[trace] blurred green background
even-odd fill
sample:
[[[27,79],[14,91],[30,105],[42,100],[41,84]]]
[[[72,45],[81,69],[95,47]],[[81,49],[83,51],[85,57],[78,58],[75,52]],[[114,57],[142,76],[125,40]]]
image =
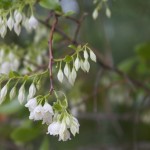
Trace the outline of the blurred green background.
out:
[[[59,142],[57,138],[45,134],[47,131],[47,127],[41,126],[41,123],[33,122],[28,119],[29,113],[27,109],[19,104],[16,99],[10,102],[7,102],[0,107],[0,150],[149,150],[150,148],[150,94],[149,96],[150,82],[150,27],[150,0],[108,0],[108,4],[112,14],[111,18],[108,18],[105,14],[105,8],[104,6],[100,12],[97,20],[93,20],[92,13],[95,7],[92,0],[78,0],[80,9],[80,13],[75,17],[78,18],[85,12],[89,13],[83,22],[78,39],[78,42],[83,43],[87,43],[101,54],[106,63],[111,66],[115,66],[134,80],[140,84],[135,85],[131,80],[116,73],[100,65],[91,62],[91,67],[89,75],[79,71],[77,80],[74,87],[69,87],[66,83],[63,85],[57,84],[57,87],[61,88],[69,94],[67,94],[70,104],[71,113],[74,113],[79,120],[80,124],[80,134],[75,137],[72,137],[72,141],[63,142]],[[19,38],[12,33],[8,34],[5,40],[9,44],[13,42],[18,44],[23,47],[30,45],[36,33],[28,35],[24,30]],[[71,36],[77,26],[73,22],[60,18],[59,27]],[[62,42],[59,43],[55,42],[55,54],[57,58],[66,49]],[[44,20],[47,12],[37,6],[38,17]],[[142,87],[140,83],[144,84],[148,89]],[[48,79],[46,77],[45,84],[46,84]],[[45,89],[49,85],[44,85]],[[59,39],[56,34],[57,41]],[[58,49],[62,49],[61,53]],[[47,42],[45,37],[45,44]]]

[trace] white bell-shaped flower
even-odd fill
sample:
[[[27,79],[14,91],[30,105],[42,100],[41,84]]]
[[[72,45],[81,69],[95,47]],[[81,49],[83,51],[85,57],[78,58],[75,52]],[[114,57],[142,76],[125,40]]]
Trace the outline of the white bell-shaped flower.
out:
[[[14,25],[14,29],[15,33],[19,36],[19,35],[21,31],[21,26],[19,24],[15,23]]]
[[[70,129],[71,132],[75,137],[76,133],[79,133],[79,125],[80,127],[78,120],[74,117],[72,117],[72,119]]]
[[[20,103],[21,105],[25,99],[25,91],[24,84],[20,87],[19,91],[18,100]]]
[[[80,62],[79,57],[77,57],[74,64],[76,71],[78,71],[81,65],[80,66]]]
[[[11,66],[9,62],[7,60],[5,63],[4,61],[1,65],[1,68],[0,73],[7,74],[10,72],[11,68]]]
[[[14,21],[11,15],[7,21],[7,25],[10,30],[11,31],[14,25]]]
[[[54,136],[59,134],[60,130],[61,123],[59,122],[55,122],[51,123],[48,127],[48,131],[47,134],[54,135]]]
[[[69,78],[70,73],[70,69],[67,63],[66,62],[64,69],[64,73],[67,78]]]
[[[89,72],[90,66],[89,61],[88,63],[88,59],[85,59],[84,63],[84,67],[87,72]]]
[[[29,100],[25,105],[25,107],[26,107],[30,110],[28,111],[33,111],[37,106],[37,99],[35,98],[33,98]]]
[[[47,112],[43,114],[43,119],[42,124],[43,124],[47,123],[45,124],[50,125],[52,123],[53,119],[53,117],[52,119],[53,115],[51,113]]]
[[[6,23],[3,23],[0,28],[0,34],[2,38],[4,38],[7,32],[7,28],[5,24]]]
[[[96,56],[92,50],[90,50],[90,57],[92,61],[96,62]]]
[[[48,112],[52,114],[53,116],[54,114],[53,109],[51,105],[48,103],[46,101],[43,107],[45,113]]]
[[[87,51],[88,50],[84,50],[84,58],[87,59],[88,59],[89,55]]]
[[[71,140],[70,136],[70,132],[66,129],[62,134],[59,134],[59,141],[64,141]]]
[[[62,83],[64,76],[64,75],[61,69],[59,69],[57,76],[58,80]]]
[[[36,88],[34,84],[35,83],[32,83],[29,88],[29,92],[28,99],[30,99],[34,97],[36,93]]]
[[[4,101],[7,94],[8,89],[7,84],[1,89],[0,94],[0,104]]]
[[[14,13],[14,17],[16,24],[18,24],[22,21],[23,15],[22,17],[21,11],[20,13],[17,9]]]
[[[34,115],[33,119],[36,120],[42,120],[43,118],[44,109],[43,109],[42,105],[38,105],[34,110],[34,112],[33,110]]]
[[[36,18],[32,15],[29,20],[29,25],[31,29],[34,28],[32,29],[36,29],[38,25],[38,22]]]

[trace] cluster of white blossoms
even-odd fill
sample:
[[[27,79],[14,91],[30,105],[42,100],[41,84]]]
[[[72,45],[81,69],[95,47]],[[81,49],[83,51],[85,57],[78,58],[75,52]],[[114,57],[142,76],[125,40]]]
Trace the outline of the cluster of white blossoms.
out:
[[[34,16],[33,14],[29,17],[28,17],[22,12],[18,10],[14,10],[16,11],[10,13],[9,16],[9,17],[0,16],[0,34],[2,38],[4,38],[7,32],[7,29],[8,27],[11,32],[13,28],[14,30],[14,31],[19,37],[19,35],[21,31],[21,27],[23,26],[25,27],[27,31],[31,31],[32,29],[36,29],[38,25],[38,21],[37,20]]]
[[[7,74],[11,71],[17,71],[20,65],[20,63],[19,59],[15,54],[10,51],[8,51],[4,48],[3,48],[1,49],[0,50],[0,74]]]
[[[89,56],[91,60],[95,62],[96,62],[96,56],[93,51],[90,48],[84,49],[83,53],[83,57],[85,58],[82,58],[80,54],[77,52],[75,60],[74,59],[72,56],[73,64],[72,69],[69,61],[69,64],[67,61],[64,67],[64,71],[63,71],[61,66],[63,65],[61,65],[62,61],[60,64],[59,70],[57,76],[58,80],[61,82],[63,82],[64,76],[65,75],[71,85],[74,85],[74,83],[76,79],[77,75],[77,71],[81,68],[84,72],[89,72],[90,69]]]
[[[66,109],[62,109],[62,111],[55,109],[53,105],[52,107],[46,100],[43,105],[40,103],[38,103],[38,98],[32,98],[25,104],[25,108],[26,107],[29,109],[30,113],[29,119],[36,121],[42,121],[42,124],[47,124],[48,126],[48,130],[47,134],[49,134],[55,136],[59,136],[59,141],[66,141],[71,139],[70,131],[75,137],[76,133],[79,133],[79,126],[80,126],[77,119],[68,113]],[[59,104],[60,106],[58,107],[62,107],[60,103]]]

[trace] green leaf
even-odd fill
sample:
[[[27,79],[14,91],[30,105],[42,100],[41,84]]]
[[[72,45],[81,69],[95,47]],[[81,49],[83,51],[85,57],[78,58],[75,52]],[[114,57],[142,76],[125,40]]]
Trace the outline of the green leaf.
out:
[[[61,8],[58,0],[41,0],[40,3],[41,6],[47,9],[54,10],[61,10]]]
[[[38,135],[39,137],[40,131],[38,128],[31,128],[25,127],[21,127],[16,129],[11,133],[11,138],[16,142],[21,143],[28,142],[34,140]]]
[[[14,71],[10,71],[9,76],[9,78],[19,77],[20,75],[20,74]]]
[[[70,63],[72,61],[72,57],[68,55],[67,55],[64,60],[66,63]]]
[[[76,13],[74,11],[70,11],[66,13],[63,15],[65,17],[70,16]]]
[[[11,101],[6,104],[1,105],[0,108],[0,114],[7,114],[7,115],[16,113],[17,112],[21,109],[22,109],[22,107],[17,100],[12,100],[14,101]]]
[[[136,49],[135,49],[137,53],[141,59],[146,61],[150,61],[150,43],[143,43],[145,44],[141,44],[136,47]]]
[[[53,105],[53,109],[55,109],[57,111],[61,111],[62,109],[61,104],[60,104],[57,102],[56,101]]]
[[[48,147],[50,147],[48,138],[47,137],[43,139],[45,140],[42,141],[41,147],[40,145],[40,150],[50,150],[50,148]]]
[[[67,108],[68,106],[67,100],[65,99],[61,100],[60,99],[60,103],[63,108]]]
[[[77,47],[73,45],[69,45],[68,47],[76,51],[77,49]]]

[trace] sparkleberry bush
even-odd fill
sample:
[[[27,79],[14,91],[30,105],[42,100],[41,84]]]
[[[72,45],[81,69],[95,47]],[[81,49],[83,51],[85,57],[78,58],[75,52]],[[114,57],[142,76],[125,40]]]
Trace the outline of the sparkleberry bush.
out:
[[[72,52],[62,56],[59,55],[60,58],[55,58],[53,54],[53,44],[55,39],[54,34],[56,30],[59,32],[56,27],[59,22],[59,17],[63,18],[67,18],[74,19],[71,17],[74,13],[78,13],[79,9],[78,4],[76,0],[38,0],[40,1],[32,0],[28,0],[24,1],[20,0],[6,0],[8,1],[2,0],[0,3],[0,34],[2,38],[5,38],[9,32],[16,33],[18,37],[21,34],[32,34],[33,29],[35,33],[35,37],[30,47],[36,50],[29,50],[26,52],[21,52],[22,48],[14,43],[11,47],[5,44],[0,46],[0,87],[1,85],[0,94],[0,105],[9,97],[10,101],[17,97],[20,104],[25,105],[29,110],[30,114],[29,119],[36,121],[42,120],[42,124],[48,125],[47,134],[59,136],[59,140],[66,141],[71,139],[70,132],[74,137],[79,131],[79,123],[77,119],[72,115],[68,109],[68,101],[65,93],[60,89],[55,88],[54,76],[57,76],[58,80],[62,83],[65,77],[69,82],[73,86],[76,80],[79,69],[83,70],[83,71],[88,73],[90,69],[90,59],[96,63],[96,55],[88,45],[89,44],[78,44],[75,39],[72,43],[68,45],[68,49],[72,49]],[[45,24],[45,29],[50,19],[53,19],[54,21],[50,28],[50,33],[48,39],[48,43],[46,47],[50,50],[43,50],[40,42],[42,33],[40,32],[38,36],[41,24]],[[45,21],[39,19],[35,7],[40,7],[44,9],[49,10],[48,16]],[[50,89],[43,93],[39,92],[43,87],[42,80],[45,76],[49,76],[49,81]],[[102,4],[106,4],[107,0],[99,2],[94,0],[94,3],[98,5],[93,13],[93,17],[95,20],[98,16],[98,11]],[[110,17],[110,11],[107,6],[106,14]],[[56,72],[52,71],[54,67],[57,67]],[[75,38],[76,38],[79,29],[77,29]],[[55,100],[51,102],[51,99],[55,97]],[[43,35],[46,34],[47,30]],[[26,29],[24,32],[24,28]]]

